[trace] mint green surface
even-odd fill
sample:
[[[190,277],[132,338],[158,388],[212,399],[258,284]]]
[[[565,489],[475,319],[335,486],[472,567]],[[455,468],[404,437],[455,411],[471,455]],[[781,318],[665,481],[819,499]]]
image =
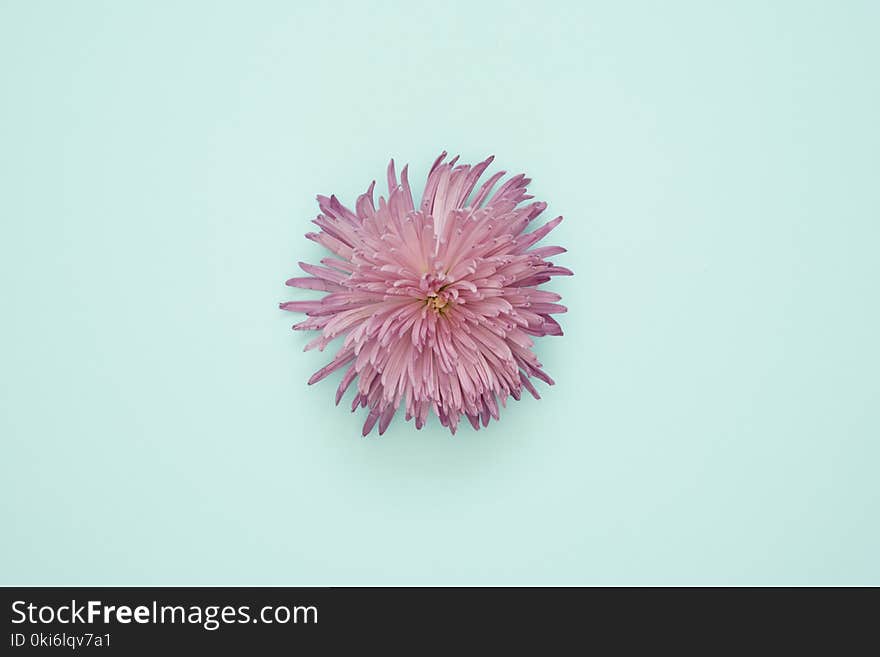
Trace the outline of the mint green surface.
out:
[[[880,381],[880,161],[880,4],[873,2],[308,2],[6,2],[0,3],[0,308],[0,584],[880,584]],[[319,191],[352,201],[394,156],[419,182],[442,148],[473,162],[493,152],[498,167],[533,176],[532,191],[566,219],[547,241],[570,249],[556,260],[577,274],[552,283],[569,307],[564,337],[541,339],[537,352],[558,384],[505,409],[500,424],[450,437],[434,420],[421,433],[398,417],[384,438],[361,439],[363,416],[332,405],[337,376],[309,388],[305,382],[330,356],[301,350],[310,336],[288,330],[297,317],[277,310],[278,301],[309,296],[282,286],[300,259],[316,260],[321,249],[304,239]]]

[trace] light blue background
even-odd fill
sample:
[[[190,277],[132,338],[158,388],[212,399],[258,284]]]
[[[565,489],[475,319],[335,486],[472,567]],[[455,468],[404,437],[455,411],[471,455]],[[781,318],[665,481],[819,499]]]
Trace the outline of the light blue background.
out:
[[[0,270],[3,286],[0,332],[0,528],[0,584],[880,584],[878,350],[880,84],[876,2],[174,2],[5,2],[0,3]],[[301,351],[309,336],[288,331],[295,316],[278,311],[276,302],[297,297],[282,282],[321,251],[305,239],[318,191],[351,201],[395,156],[419,181],[444,147],[470,161],[495,153],[497,167],[534,176],[533,192],[566,218],[552,239],[571,251],[557,259],[578,275],[553,283],[571,310],[562,318],[566,336],[541,340],[538,353],[559,385],[506,409],[501,424],[451,437],[434,422],[422,433],[397,419],[383,439],[360,439],[362,419],[332,406],[333,380],[308,388],[304,382],[328,355]]]

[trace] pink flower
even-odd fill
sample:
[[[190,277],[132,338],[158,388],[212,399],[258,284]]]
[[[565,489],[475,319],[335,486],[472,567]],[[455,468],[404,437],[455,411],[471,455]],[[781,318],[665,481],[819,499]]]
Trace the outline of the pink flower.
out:
[[[322,231],[305,235],[337,256],[321,259],[322,266],[298,263],[309,276],[289,279],[288,286],[328,292],[321,300],[281,302],[281,309],[305,313],[309,318],[293,326],[294,330],[315,330],[321,333],[304,348],[323,350],[334,338],[345,337],[333,360],[310,378],[310,385],[347,366],[336,394],[336,404],[355,379],[358,387],[351,408],[370,407],[362,434],[366,436],[378,421],[381,436],[401,404],[420,430],[431,409],[454,434],[463,414],[476,429],[499,417],[499,403],[504,406],[509,395],[519,401],[523,387],[539,400],[530,376],[553,385],[533,352],[532,336],[563,335],[552,314],[567,312],[558,294],[538,288],[556,275],[572,275],[571,271],[546,259],[566,251],[557,246],[532,247],[562,221],[560,216],[529,233],[522,232],[547,206],[542,201],[519,205],[532,197],[525,192],[529,180],[522,174],[509,178],[490,198],[489,194],[506,172],[495,173],[467,200],[493,156],[476,165],[456,165],[457,157],[445,163],[446,151],[432,165],[419,207],[414,206],[405,166],[398,183],[392,159],[387,171],[389,198],[372,201],[375,182],[356,200],[354,212],[333,197],[317,196],[322,213],[313,221]]]

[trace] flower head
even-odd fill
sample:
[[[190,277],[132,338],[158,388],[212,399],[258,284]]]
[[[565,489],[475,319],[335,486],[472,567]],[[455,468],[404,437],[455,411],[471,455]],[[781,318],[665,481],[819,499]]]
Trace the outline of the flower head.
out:
[[[560,216],[529,233],[523,230],[547,208],[544,202],[521,203],[533,198],[525,192],[529,179],[522,174],[510,178],[491,194],[506,172],[496,172],[471,195],[493,157],[474,165],[456,165],[457,157],[447,161],[444,151],[432,165],[419,206],[415,207],[405,166],[398,182],[393,159],[387,168],[388,198],[373,199],[374,182],[356,201],[354,211],[342,205],[336,197],[317,196],[321,212],[314,221],[321,231],[305,235],[334,253],[317,265],[298,263],[309,276],[288,279],[288,286],[328,292],[321,300],[282,302],[281,309],[305,313],[309,318],[293,326],[294,330],[316,330],[320,334],[305,347],[323,349],[338,336],[345,339],[332,361],[309,378],[310,385],[345,367],[336,395],[337,405],[353,381],[358,380],[351,408],[370,407],[362,435],[367,435],[377,423],[382,435],[401,404],[420,430],[431,410],[454,434],[463,414],[476,429],[499,417],[499,403],[504,406],[509,395],[518,401],[523,388],[540,398],[529,378],[534,377],[552,385],[532,349],[532,337],[563,334],[552,315],[566,311],[557,294],[538,288],[556,275],[573,274],[547,259],[566,250],[557,246],[532,247],[562,221]]]

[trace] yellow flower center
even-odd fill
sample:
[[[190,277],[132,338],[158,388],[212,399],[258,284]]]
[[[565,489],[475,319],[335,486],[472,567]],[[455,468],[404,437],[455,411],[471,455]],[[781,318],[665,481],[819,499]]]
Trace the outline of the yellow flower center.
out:
[[[434,310],[439,311],[443,310],[447,306],[448,302],[445,296],[436,296],[428,297],[427,302],[428,306]]]

